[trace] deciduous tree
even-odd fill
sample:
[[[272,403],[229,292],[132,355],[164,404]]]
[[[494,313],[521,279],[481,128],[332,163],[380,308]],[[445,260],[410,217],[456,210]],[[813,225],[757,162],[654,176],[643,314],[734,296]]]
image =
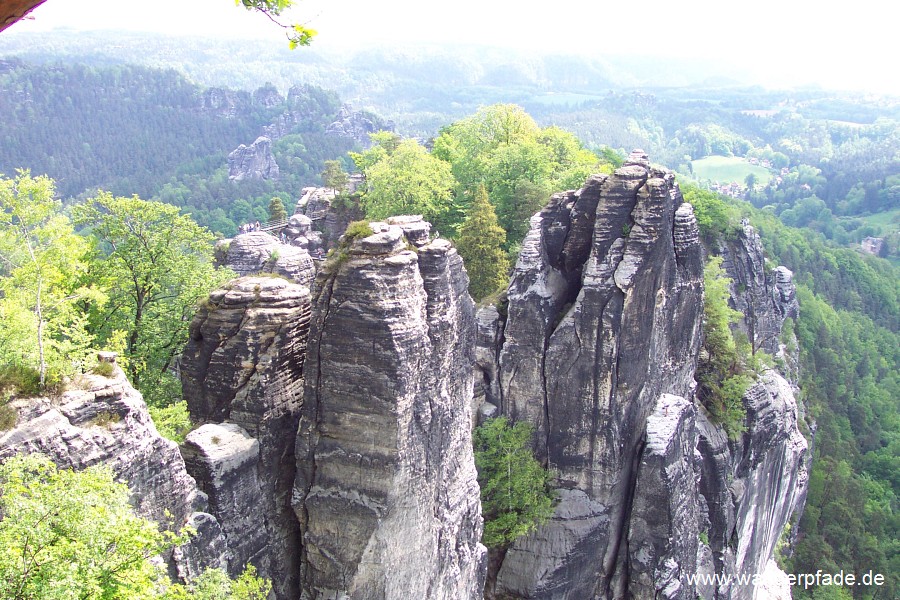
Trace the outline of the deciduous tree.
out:
[[[169,404],[180,394],[170,388],[177,383],[168,371],[186,341],[188,328],[199,300],[234,274],[227,270],[214,268],[212,264],[212,233],[198,226],[189,216],[180,214],[177,208],[163,203],[131,198],[115,197],[105,192],[74,209],[77,223],[87,228],[101,243],[104,257],[95,264],[95,275],[104,281],[110,290],[110,304],[92,317],[98,334],[109,340],[124,333],[124,354],[126,370],[133,383],[150,402]]]

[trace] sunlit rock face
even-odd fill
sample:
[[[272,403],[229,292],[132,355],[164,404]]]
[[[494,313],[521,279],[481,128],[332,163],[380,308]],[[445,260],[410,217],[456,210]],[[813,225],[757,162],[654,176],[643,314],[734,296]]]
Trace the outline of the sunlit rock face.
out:
[[[477,371],[483,403],[493,393],[503,415],[535,424],[534,451],[558,477],[559,496],[555,515],[548,523],[511,545],[488,593],[516,598],[648,598],[745,597],[747,590],[696,586],[689,577],[697,573],[736,573],[765,567],[779,532],[802,500],[808,455],[797,425],[797,409],[789,386],[774,372],[765,375],[745,396],[747,434],[730,442],[721,427],[712,424],[695,398],[695,377],[701,338],[704,251],[691,205],[685,203],[672,173],[652,166],[644,153],[636,150],[614,174],[591,177],[580,190],[556,194],[532,220],[508,290],[508,316],[495,319],[485,311]],[[743,325],[767,341],[797,309],[789,270],[765,271],[761,246],[751,228],[745,227],[742,245],[731,248],[732,262],[740,265],[739,304],[753,307]]]
[[[131,500],[137,514],[155,521],[170,530],[178,531],[188,524],[198,531],[189,543],[166,556],[173,576],[194,577],[208,567],[227,566],[227,555],[224,535],[219,522],[208,511],[207,497],[188,473],[177,445],[159,435],[140,394],[133,388],[123,372],[117,366],[110,378],[89,374],[83,376],[58,399],[38,398],[14,400],[9,406],[16,411],[17,420],[15,428],[0,433],[0,460],[19,454],[41,453],[49,457],[58,467],[79,470],[98,464],[110,466],[117,480],[127,483],[132,493]]]
[[[304,598],[396,599],[421,598],[482,598],[486,550],[479,542],[482,529],[479,494],[472,453],[470,404],[475,342],[474,308],[460,257],[445,239],[431,239],[422,219],[403,219],[371,224],[374,234],[351,241],[320,271],[315,284],[302,418],[297,436],[297,473],[293,502],[302,529]]]
[[[303,371],[310,316],[310,295],[308,287],[279,278],[250,276],[237,279],[214,291],[195,316],[181,363],[183,389],[193,422],[204,425],[190,434],[182,450],[190,470],[210,498],[211,509],[225,530],[230,556],[229,565],[233,573],[239,573],[248,562],[257,566],[261,575],[272,579],[277,598],[295,598],[300,585],[300,558],[299,525],[290,506],[295,472],[294,443],[300,418],[303,390]]]
[[[503,413],[536,424],[535,450],[559,474],[560,487],[575,492],[562,496],[557,512],[578,515],[572,522],[557,518],[550,523],[553,533],[539,532],[514,544],[498,575],[497,593],[512,592],[519,596],[575,598],[609,594],[616,597],[627,592],[628,524],[645,437],[647,419],[664,393],[691,398],[699,344],[702,303],[702,255],[691,207],[683,203],[672,173],[651,167],[644,154],[636,152],[613,175],[592,177],[581,190],[554,195],[547,207],[534,217],[510,285],[508,316],[500,358],[500,382]],[[525,573],[515,564],[526,555],[550,556],[545,568]],[[558,542],[574,549],[567,557]]]
[[[233,238],[218,242],[216,248],[216,264],[230,268],[239,276],[254,275],[268,273],[281,276],[303,285],[310,286],[315,276],[315,268],[313,260],[306,248],[284,243],[279,240],[277,231],[274,235],[266,232],[250,232],[237,235]]]
[[[228,155],[229,179],[233,181],[278,179],[280,171],[272,151],[272,141],[269,137],[261,136],[248,146],[241,144]]]

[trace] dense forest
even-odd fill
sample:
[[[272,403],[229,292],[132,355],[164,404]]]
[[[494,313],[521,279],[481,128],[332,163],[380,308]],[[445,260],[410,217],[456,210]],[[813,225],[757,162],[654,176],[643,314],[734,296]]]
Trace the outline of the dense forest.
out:
[[[337,159],[339,168],[366,172],[369,187],[351,200],[375,217],[387,199],[430,216],[471,263],[475,254],[490,250],[502,270],[516,251],[528,217],[555,190],[577,187],[588,173],[615,167],[625,148],[644,147],[654,160],[678,171],[689,200],[694,203],[703,227],[723,235],[745,216],[759,230],[771,261],[794,270],[801,310],[799,319],[784,332],[785,344],[798,344],[806,426],[816,452],[805,514],[789,533],[794,549],[779,557],[788,572],[876,571],[889,577],[883,588],[796,590],[799,598],[892,598],[900,591],[900,520],[896,513],[900,470],[900,276],[896,262],[900,205],[900,102],[812,90],[788,93],[738,88],[627,88],[619,72],[597,63],[531,62],[512,70],[501,57],[454,64],[443,84],[432,77],[447,56],[384,54],[351,57],[355,68],[341,71],[335,64],[298,56],[270,64],[265,53],[247,60],[244,70],[228,72],[214,52],[200,53],[183,71],[255,90],[265,66],[275,85],[260,92],[227,92],[241,110],[227,110],[178,72],[123,65],[94,48],[89,67],[34,58],[42,46],[35,44],[28,60],[7,57],[0,66],[0,108],[11,117],[0,122],[0,173],[11,178],[19,167],[56,178],[58,195],[80,205],[99,188],[113,192],[99,200],[118,205],[134,194],[175,205],[213,232],[230,236],[243,221],[265,220],[271,198],[280,197],[289,210],[301,187],[318,183],[327,161]],[[336,94],[308,85],[282,96],[297,83],[327,85],[396,121],[400,132],[421,136],[426,143],[387,134],[374,137],[370,149],[353,148],[357,142],[325,133],[342,104]],[[272,146],[281,174],[278,180],[231,181],[225,157],[239,144],[249,144],[285,111],[303,115]],[[741,171],[726,197],[716,192],[724,182],[700,175],[710,156],[761,167],[762,171]],[[123,344],[127,323],[101,330],[103,304],[90,296],[77,300],[91,306],[87,332]],[[892,261],[860,253],[857,243],[865,236],[884,236]],[[75,223],[96,234],[99,216],[85,207],[71,214]],[[478,296],[491,296],[503,278],[487,268]],[[143,62],[158,60],[169,41],[143,47]],[[99,259],[85,248],[82,258],[99,278]],[[109,295],[117,270],[109,269],[100,281]],[[168,365],[171,348],[158,348],[153,360]],[[478,109],[478,105],[515,101],[526,108],[503,104]],[[134,352],[154,337],[135,338]],[[137,206],[167,215],[162,205]],[[493,248],[475,247],[489,237]],[[90,289],[77,280],[71,290]]]

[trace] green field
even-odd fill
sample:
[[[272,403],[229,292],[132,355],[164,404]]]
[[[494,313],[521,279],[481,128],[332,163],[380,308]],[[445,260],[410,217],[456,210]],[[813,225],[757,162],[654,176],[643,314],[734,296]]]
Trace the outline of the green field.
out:
[[[773,175],[768,169],[747,163],[743,158],[719,156],[709,156],[702,159],[691,161],[694,177],[700,180],[709,180],[721,183],[732,182],[743,183],[749,173],[753,173],[757,176],[758,184],[765,185]]]
[[[893,210],[862,216],[853,217],[860,219],[867,224],[874,226],[881,230],[881,235],[885,235],[900,230],[900,209],[893,209]]]

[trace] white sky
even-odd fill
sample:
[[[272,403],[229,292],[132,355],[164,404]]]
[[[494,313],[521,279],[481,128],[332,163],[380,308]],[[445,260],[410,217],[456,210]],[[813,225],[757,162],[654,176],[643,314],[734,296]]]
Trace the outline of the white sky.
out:
[[[854,0],[848,3],[825,0],[558,0],[535,2],[522,0],[301,0],[286,20],[304,22],[321,33],[314,43],[322,46],[363,44],[367,42],[447,42],[476,43],[568,53],[654,55],[684,57],[712,57],[755,72],[772,86],[817,83],[827,88],[855,89],[900,94],[900,77],[893,63],[900,55],[897,28],[900,6],[888,0]],[[223,37],[268,37],[275,44],[285,44],[282,34],[261,15],[248,14],[231,0],[48,0],[32,13],[35,20],[14,25],[9,31],[42,30],[68,26],[78,29],[121,29]]]

